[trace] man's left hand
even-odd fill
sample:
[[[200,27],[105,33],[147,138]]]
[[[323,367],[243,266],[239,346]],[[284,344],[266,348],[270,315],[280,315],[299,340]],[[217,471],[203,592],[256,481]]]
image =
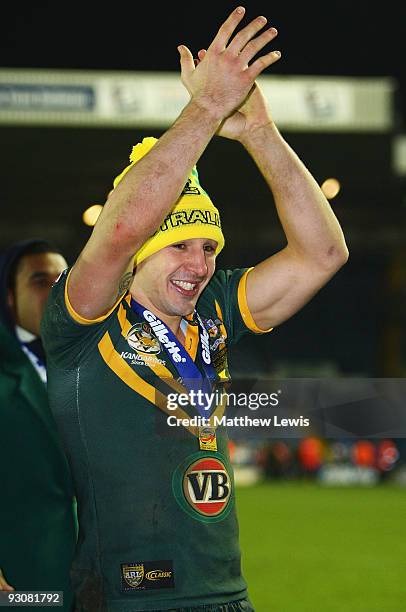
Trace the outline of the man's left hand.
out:
[[[267,101],[258,83],[255,83],[244,102],[238,109],[223,121],[217,133],[219,136],[242,142],[253,132],[257,129],[263,127],[272,123],[273,121]],[[206,52],[203,48],[198,54],[198,62],[202,61]],[[274,62],[280,59],[276,55]]]

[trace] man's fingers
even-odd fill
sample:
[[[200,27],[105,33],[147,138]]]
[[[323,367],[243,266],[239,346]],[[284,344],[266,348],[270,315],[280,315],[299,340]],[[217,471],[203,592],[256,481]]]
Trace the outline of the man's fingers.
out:
[[[280,59],[281,55],[280,51],[273,51],[259,58],[249,66],[246,71],[248,78],[254,80],[268,67]]]
[[[198,51],[197,58],[195,58],[193,59],[195,67],[197,67],[204,58],[206,54],[206,50],[204,49],[202,49]]]
[[[213,50],[217,52],[220,52],[224,50],[229,40],[235,29],[242,19],[245,13],[245,7],[239,6],[233,11],[219,29],[208,50]]]
[[[228,51],[235,55],[237,55],[243,50],[245,46],[252,38],[256,33],[264,27],[267,22],[267,18],[260,16],[253,20],[245,27],[239,32],[235,36],[230,43],[227,48]]]
[[[248,65],[251,60],[262,48],[276,37],[278,33],[276,29],[273,27],[267,30],[260,35],[253,39],[249,41],[243,50],[240,54],[240,58],[244,63]]]
[[[186,76],[187,75],[194,71],[195,67],[193,56],[189,49],[184,45],[178,45],[178,51],[180,55],[181,71],[182,75]]]

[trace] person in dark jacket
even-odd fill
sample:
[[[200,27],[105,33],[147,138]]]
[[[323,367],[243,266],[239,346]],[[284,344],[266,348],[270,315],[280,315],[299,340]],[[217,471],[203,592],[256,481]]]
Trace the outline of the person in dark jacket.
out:
[[[57,249],[43,239],[31,239],[14,244],[0,255],[0,481],[1,485],[0,524],[0,591],[64,591],[64,610],[71,610],[73,597],[70,586],[69,570],[76,542],[76,517],[72,483],[68,464],[48,405],[45,356],[40,337],[40,322],[49,291],[56,278],[67,266],[66,260]]]

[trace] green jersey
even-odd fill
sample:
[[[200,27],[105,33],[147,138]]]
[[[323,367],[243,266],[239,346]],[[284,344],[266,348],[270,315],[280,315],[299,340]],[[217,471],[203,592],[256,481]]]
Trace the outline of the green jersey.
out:
[[[73,475],[78,503],[79,539],[71,576],[79,610],[119,612],[158,610],[235,601],[247,597],[246,586],[241,570],[232,468],[230,464],[226,431],[221,426],[215,430],[191,424],[198,413],[194,405],[171,406],[169,400],[184,389],[177,364],[181,359],[150,312],[146,318],[132,308],[130,293],[122,297],[109,313],[95,321],[87,321],[75,313],[69,302],[66,289],[68,274],[66,270],[52,289],[42,325],[42,338],[47,352],[48,384],[50,403],[61,434]],[[228,380],[227,347],[249,331],[259,332],[247,308],[245,289],[247,270],[217,271],[199,299],[197,306],[199,324],[193,317],[182,322],[185,339],[185,349],[200,372],[204,372],[208,348],[217,384]],[[169,426],[185,417],[186,426]],[[224,410],[220,402],[216,412]]]

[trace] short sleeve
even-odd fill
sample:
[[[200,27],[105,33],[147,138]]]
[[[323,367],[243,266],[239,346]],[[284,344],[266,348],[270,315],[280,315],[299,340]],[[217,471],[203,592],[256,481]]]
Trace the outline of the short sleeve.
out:
[[[265,330],[260,329],[256,324],[248,307],[246,293],[246,279],[252,268],[241,268],[232,270],[220,270],[216,272],[201,297],[198,304],[198,312],[211,311],[214,309],[223,321],[227,331],[228,340],[230,344],[237,342],[241,337],[248,333],[262,334],[271,331],[272,328]]]
[[[103,334],[106,320],[116,308],[117,304],[105,315],[93,321],[87,320],[75,313],[69,302],[66,289],[70,269],[66,269],[61,275],[53,286],[50,292],[41,324],[41,335],[44,347],[48,360],[58,367],[67,368],[73,368],[83,361]]]

